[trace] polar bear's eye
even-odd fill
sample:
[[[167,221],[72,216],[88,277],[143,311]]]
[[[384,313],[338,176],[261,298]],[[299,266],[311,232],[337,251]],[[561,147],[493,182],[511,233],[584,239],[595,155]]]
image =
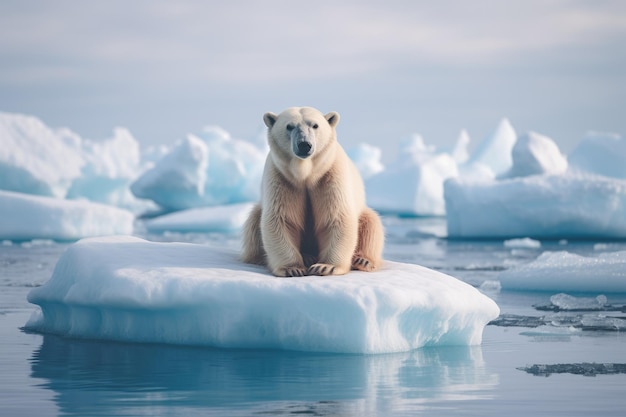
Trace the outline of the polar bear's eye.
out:
[[[294,129],[294,125],[292,124],[288,124],[286,128],[288,131],[292,131]]]
[[[312,127],[313,129],[317,129],[319,127],[318,124],[314,124]]]

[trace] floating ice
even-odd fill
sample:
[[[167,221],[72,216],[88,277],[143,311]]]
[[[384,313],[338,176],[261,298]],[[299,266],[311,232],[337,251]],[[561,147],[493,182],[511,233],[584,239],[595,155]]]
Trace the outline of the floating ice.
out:
[[[346,151],[348,155],[359,171],[364,180],[381,172],[384,170],[384,166],[381,161],[381,152],[380,148],[363,143]]]
[[[604,295],[599,295],[593,298],[585,297],[577,297],[564,293],[561,293],[551,296],[550,301],[554,307],[555,307],[559,310],[567,310],[571,311],[576,310],[603,310],[607,303],[607,297]]]
[[[617,134],[609,133],[590,132],[570,154],[568,159],[572,168],[610,177],[626,179],[626,140]]]
[[[534,249],[542,247],[540,241],[528,238],[518,238],[516,239],[511,239],[503,241],[503,245],[508,248],[528,248]]]
[[[482,164],[490,168],[494,174],[499,175],[504,173],[512,167],[512,150],[517,140],[517,136],[515,131],[507,118],[501,120],[495,131],[481,142],[471,156],[468,163],[473,164]]]
[[[253,203],[240,203],[238,204],[198,208],[180,211],[168,214],[144,221],[145,228],[151,232],[162,232],[166,231],[179,232],[234,232],[240,230],[245,222],[253,206]]]
[[[368,205],[377,210],[384,213],[395,213],[403,215],[431,216],[445,214],[445,207],[443,197],[443,184],[446,179],[458,175],[457,165],[453,158],[447,153],[435,153],[434,148],[425,145],[421,137],[417,135],[402,143],[397,161],[382,172],[369,178],[366,182],[367,197]]]
[[[81,170],[81,176],[74,180],[66,195],[67,198],[86,198],[91,201],[127,208],[136,212],[143,211],[154,206],[138,200],[130,193],[129,185],[143,170],[140,148],[138,143],[128,130],[123,128],[115,128],[112,137],[104,140],[83,140],[82,145],[82,153],[85,163]]]
[[[534,132],[530,132],[519,137],[516,142],[512,150],[512,160],[513,164],[509,171],[503,174],[504,177],[516,177],[533,175],[552,174],[562,174],[567,170],[568,164],[566,159],[560,152],[556,144],[549,138]]]
[[[84,237],[117,234],[132,234],[134,217],[131,212],[114,207],[81,200],[67,200],[31,195],[0,190],[0,239],[13,240],[17,241],[39,239],[68,240],[76,240]]]
[[[29,301],[40,306],[25,326],[31,330],[76,337],[129,341],[211,346],[230,348],[271,348],[307,351],[370,353],[406,351],[428,345],[472,345],[481,343],[483,327],[499,315],[499,309],[494,302],[469,285],[442,273],[415,265],[385,262],[380,271],[369,273],[355,271],[340,277],[274,278],[263,267],[239,263],[235,252],[196,244],[148,242],[139,238],[119,236],[115,237],[85,239],[71,246],[58,261],[51,279],[44,285],[31,291],[28,296]]]
[[[626,238],[626,180],[612,179],[598,176],[566,174],[520,177],[494,181],[472,182],[464,182],[458,179],[451,179],[445,182],[445,197],[447,216],[448,236],[454,238],[506,238],[521,237],[544,238]]]
[[[467,131],[463,129],[460,133],[456,143],[452,151],[451,150],[451,155],[457,164],[462,164],[468,161],[469,157],[469,153],[468,148],[470,141],[470,137]]]
[[[598,375],[603,375],[626,374],[626,363],[568,363],[566,364],[536,364],[529,366],[517,368],[530,374],[537,376],[547,377],[553,374],[561,374],[565,373],[570,374],[588,376],[594,377]]]
[[[28,194],[74,199],[85,198],[91,201],[114,205],[139,211],[147,209],[147,204],[137,201],[128,190],[129,184],[142,170],[139,145],[127,129],[115,128],[113,137],[102,140],[85,140],[75,133],[67,129],[52,130],[35,117],[16,114],[0,113],[0,189]]]
[[[528,336],[541,336],[556,335],[556,336],[580,334],[580,332],[620,332],[626,330],[626,318],[622,317],[611,317],[600,313],[592,314],[564,314],[560,313],[551,315],[539,317],[535,316],[524,316],[512,314],[502,314],[496,319],[490,322],[489,325],[504,327],[523,327],[532,328],[536,330],[519,333]]]
[[[180,210],[197,207],[219,205],[251,201],[256,201],[259,197],[260,184],[266,151],[248,142],[231,138],[228,133],[217,127],[208,127],[199,135],[191,135],[179,142],[149,170],[137,179],[131,186],[132,193],[138,197],[152,200],[163,208],[170,210]]]
[[[527,264],[501,272],[498,277],[504,290],[527,290],[561,292],[614,293],[626,293],[626,251],[609,252],[601,254],[595,257],[586,257],[564,251],[552,252],[543,252],[536,260]]]
[[[74,133],[66,129],[53,131],[37,118],[20,114],[0,113],[0,189],[44,196],[64,197],[73,180],[81,176],[81,169],[84,163],[81,153],[81,139]]]

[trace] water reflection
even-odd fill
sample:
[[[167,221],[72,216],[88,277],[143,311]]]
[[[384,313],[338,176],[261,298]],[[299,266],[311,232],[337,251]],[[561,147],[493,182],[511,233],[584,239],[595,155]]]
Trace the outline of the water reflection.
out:
[[[248,415],[253,413],[290,415],[303,413],[319,415],[368,415],[383,412],[387,414],[416,410],[450,401],[472,401],[490,398],[498,383],[498,377],[484,366],[480,347],[432,348],[401,354],[364,356],[360,355],[315,354],[279,351],[247,350],[225,350],[154,345],[126,344],[70,340],[46,334],[40,348],[33,353],[31,360],[32,377],[41,380],[40,386],[54,391],[57,404],[62,414],[77,415],[176,414],[184,411],[185,415],[204,414],[209,410],[215,415]]]

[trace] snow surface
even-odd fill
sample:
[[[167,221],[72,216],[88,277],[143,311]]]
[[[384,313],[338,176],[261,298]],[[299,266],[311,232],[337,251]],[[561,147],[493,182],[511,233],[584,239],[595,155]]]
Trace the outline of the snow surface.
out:
[[[445,199],[446,203],[448,236],[452,238],[501,238],[520,237],[547,238],[626,238],[626,181],[597,176],[568,174],[566,175],[537,175],[484,182],[462,182],[458,179],[451,179],[445,183]]]
[[[598,293],[626,293],[626,251],[620,251],[604,253],[594,257],[587,257],[563,251],[554,252],[546,251],[535,260],[527,264],[501,272],[498,277],[501,283],[502,288],[506,290],[525,290],[559,292]],[[561,297],[557,302],[564,302],[568,301]]]
[[[137,342],[147,342],[239,348],[272,348],[307,351],[359,353],[379,353],[405,351],[432,345],[475,345],[481,343],[484,326],[499,315],[499,309],[493,301],[469,285],[442,273],[415,265],[385,262],[380,271],[369,273],[354,271],[341,277],[274,278],[262,267],[239,263],[236,253],[203,245],[180,243],[155,243],[133,237],[117,236],[82,240],[68,248],[58,262],[50,281],[28,293],[28,301],[41,306],[26,324],[27,329],[67,336]]]
[[[132,233],[134,216],[131,212],[118,208],[82,200],[68,200],[24,194],[0,190],[0,239],[16,241],[38,239],[65,240],[75,240],[85,237],[115,234],[127,234]]]
[[[173,232],[235,232],[240,230],[243,226],[254,204],[252,203],[241,203],[237,204],[189,209],[168,214],[144,221],[144,225],[148,231],[156,233],[168,231]]]

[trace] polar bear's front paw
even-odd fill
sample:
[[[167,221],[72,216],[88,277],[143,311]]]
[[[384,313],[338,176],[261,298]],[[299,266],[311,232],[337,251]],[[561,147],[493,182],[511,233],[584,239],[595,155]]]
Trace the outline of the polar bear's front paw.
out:
[[[334,265],[319,263],[317,263],[310,266],[307,271],[307,275],[314,275],[323,276],[332,275],[335,271],[335,267]]]
[[[280,277],[302,277],[306,275],[306,269],[302,267],[294,266],[285,266],[287,267],[278,268],[274,271],[274,275]]]
[[[352,269],[368,272],[375,271],[376,267],[373,262],[372,262],[364,256],[354,254],[352,261]]]

